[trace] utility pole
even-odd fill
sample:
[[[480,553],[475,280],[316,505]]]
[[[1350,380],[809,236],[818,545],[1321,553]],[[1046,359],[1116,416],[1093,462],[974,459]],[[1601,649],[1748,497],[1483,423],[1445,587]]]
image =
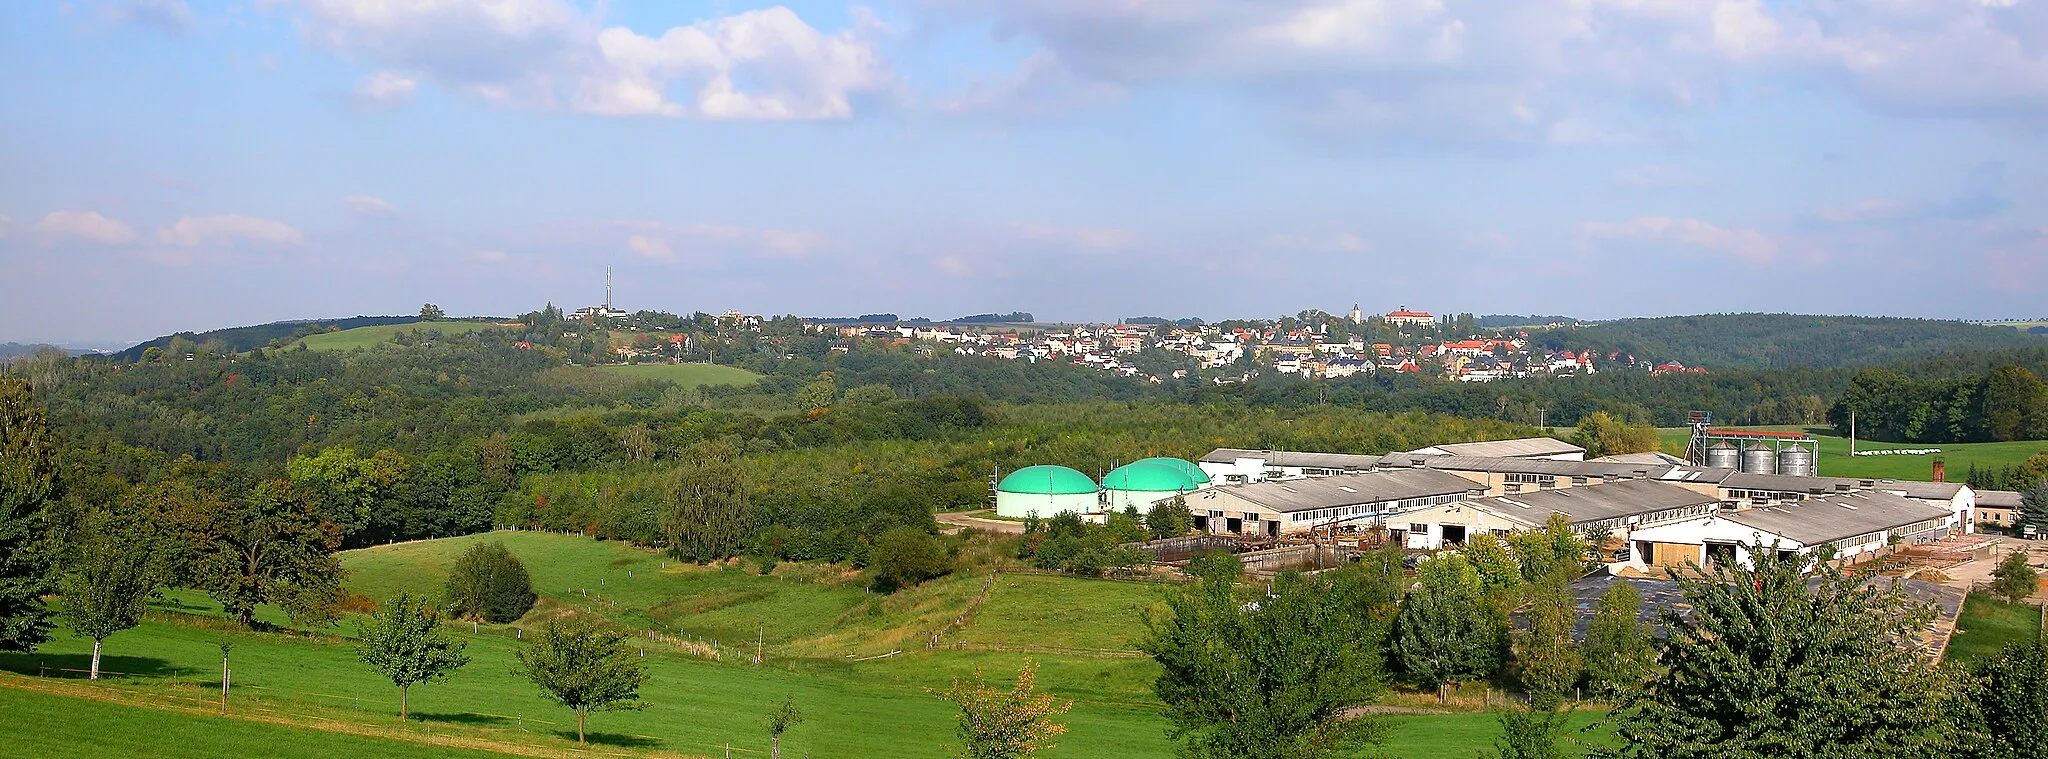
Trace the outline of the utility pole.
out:
[[[606,278],[604,307],[608,310],[612,307],[612,268],[607,265]]]
[[[1850,454],[1853,458],[1856,452],[1857,426],[1856,413],[1856,409],[1851,406],[1850,413],[1850,431],[1849,444]]]

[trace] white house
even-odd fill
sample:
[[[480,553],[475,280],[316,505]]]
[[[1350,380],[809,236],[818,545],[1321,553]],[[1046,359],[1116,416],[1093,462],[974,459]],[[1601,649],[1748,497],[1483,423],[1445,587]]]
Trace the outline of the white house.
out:
[[[1202,457],[1196,464],[1217,483],[1247,483],[1271,480],[1293,480],[1308,477],[1372,471],[1381,456],[1367,455],[1219,448]]]

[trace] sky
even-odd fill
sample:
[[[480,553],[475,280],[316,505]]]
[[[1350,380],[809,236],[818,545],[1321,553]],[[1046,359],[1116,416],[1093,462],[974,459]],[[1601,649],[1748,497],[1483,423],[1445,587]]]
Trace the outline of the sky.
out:
[[[878,0],[872,3],[512,0],[23,0],[0,5],[0,339],[119,345],[169,333],[292,319],[412,313],[430,301],[459,316],[597,304],[610,266],[620,308],[829,316],[884,312],[940,318],[1024,309],[1043,319],[1278,316],[1309,308],[1571,315],[1586,318],[1753,311],[1993,319],[2048,313],[2048,0]]]

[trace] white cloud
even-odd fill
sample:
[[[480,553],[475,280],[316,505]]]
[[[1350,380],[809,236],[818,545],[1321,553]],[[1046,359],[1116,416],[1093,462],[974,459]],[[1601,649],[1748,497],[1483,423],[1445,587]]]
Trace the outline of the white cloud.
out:
[[[342,198],[343,209],[353,215],[364,217],[384,217],[395,216],[399,214],[398,209],[387,201],[379,197],[363,195],[353,195]]]
[[[1840,86],[1873,108],[1900,112],[2039,119],[2048,112],[2048,3],[2013,0],[1795,0],[1315,0],[912,0],[936,18],[992,29],[997,38],[1029,40],[1075,86],[1222,85],[1269,104],[1313,127],[1336,133],[1391,130],[1432,139],[1578,144],[1635,141],[1670,110],[1709,107],[1723,100],[1731,77],[1758,74]],[[1040,89],[1018,87],[1010,97],[1048,99]]]
[[[194,26],[194,15],[185,0],[121,0],[117,2],[106,2],[101,7],[101,15],[107,22],[138,25],[176,36],[181,36],[189,32]]]
[[[1022,223],[1013,225],[1013,229],[1024,239],[1053,243],[1066,247],[1098,252],[1111,252],[1121,250],[1130,245],[1135,236],[1127,229],[1080,226],[1066,226],[1037,223]]]
[[[353,90],[354,99],[361,106],[374,109],[395,108],[410,103],[417,85],[414,80],[392,71],[379,71],[361,80]]]
[[[632,235],[627,238],[627,246],[633,253],[649,259],[672,262],[676,260],[676,255],[668,243],[661,239],[644,235]]]
[[[1337,252],[1365,253],[1373,250],[1371,243],[1355,233],[1348,231],[1342,231],[1332,235],[1326,234],[1312,235],[1290,234],[1277,234],[1268,239],[1274,247]]]
[[[67,239],[110,245],[126,244],[135,240],[137,234],[128,224],[105,216],[95,211],[54,211],[45,215],[35,226],[35,230],[47,243]]]
[[[489,263],[502,263],[508,260],[509,256],[502,251],[494,250],[478,250],[471,254],[472,258],[479,261]]]
[[[300,232],[283,222],[235,214],[198,217],[182,217],[172,225],[157,229],[156,238],[160,244],[188,248],[238,245],[273,246],[298,244],[304,240]]]
[[[527,107],[565,107],[577,112],[610,116],[652,115],[714,119],[838,119],[853,116],[859,98],[889,96],[898,84],[875,42],[888,28],[857,7],[852,27],[829,33],[815,29],[788,8],[778,6],[709,19],[646,36],[624,26],[601,27],[601,10],[586,12],[562,0],[420,0],[377,2],[346,0],[282,0],[303,9],[302,22],[313,44],[382,70],[358,87],[359,96],[409,97],[416,82],[428,82],[500,104]]]
[[[1742,228],[1726,228],[1696,219],[1663,217],[1640,217],[1622,222],[1591,221],[1580,224],[1576,232],[1583,240],[1605,240],[1674,245],[1730,254],[1749,264],[1763,264],[1772,262],[1781,247],[1775,240],[1754,229]]]

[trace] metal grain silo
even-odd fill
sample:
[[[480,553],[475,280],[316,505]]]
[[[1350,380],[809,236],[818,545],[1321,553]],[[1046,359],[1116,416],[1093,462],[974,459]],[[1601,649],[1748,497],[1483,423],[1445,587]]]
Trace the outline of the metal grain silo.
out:
[[[1815,476],[1815,455],[1813,449],[1800,444],[1790,444],[1778,452],[1777,473],[1782,475],[1803,476]]]
[[[1739,467],[1741,454],[1739,447],[1729,441],[1716,441],[1706,448],[1704,460],[1704,465],[1708,467],[1735,469]]]
[[[1767,443],[1750,443],[1742,453],[1742,471],[1750,473],[1765,474],[1776,474],[1776,451]]]

